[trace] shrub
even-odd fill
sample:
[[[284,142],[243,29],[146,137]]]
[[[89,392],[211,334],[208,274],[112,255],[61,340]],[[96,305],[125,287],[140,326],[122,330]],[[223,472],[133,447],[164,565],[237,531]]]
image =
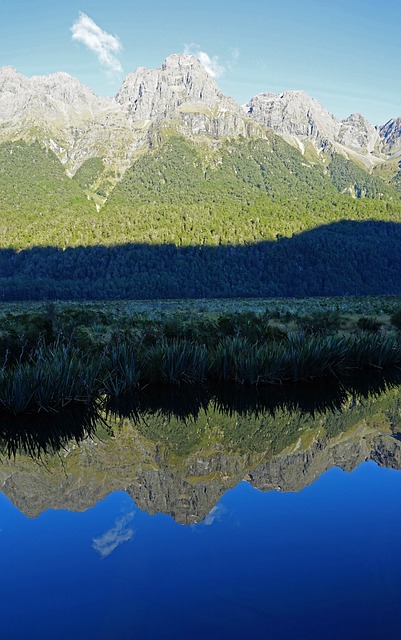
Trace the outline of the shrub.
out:
[[[390,319],[393,326],[400,330],[401,330],[401,309],[398,309],[392,314]]]
[[[359,318],[357,324],[358,328],[364,331],[378,332],[381,327],[381,324],[379,320],[375,318],[370,317],[366,317],[362,316],[364,317]]]

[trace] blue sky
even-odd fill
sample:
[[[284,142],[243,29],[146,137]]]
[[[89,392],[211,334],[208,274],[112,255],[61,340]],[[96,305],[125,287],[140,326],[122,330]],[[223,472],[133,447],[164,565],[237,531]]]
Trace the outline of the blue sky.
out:
[[[139,66],[156,67],[170,54],[189,50],[209,60],[221,90],[242,104],[261,91],[278,91],[302,88],[338,117],[345,117],[354,112],[361,112],[374,124],[383,124],[392,117],[401,116],[401,2],[397,0],[355,0],[328,2],[324,0],[249,0],[245,3],[234,0],[203,0],[197,3],[180,0],[170,3],[165,1],[139,2],[132,0],[66,0],[61,4],[48,0],[0,0],[0,66],[11,65],[27,76],[66,71],[101,95],[115,95],[125,74]],[[74,38],[71,29],[81,18]],[[95,23],[82,22],[83,13]]]

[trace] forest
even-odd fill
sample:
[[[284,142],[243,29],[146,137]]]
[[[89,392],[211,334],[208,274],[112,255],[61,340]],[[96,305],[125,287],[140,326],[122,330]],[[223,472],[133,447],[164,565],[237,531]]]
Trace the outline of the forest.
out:
[[[401,294],[400,243],[401,205],[398,174],[370,173],[335,153],[322,160],[308,158],[273,134],[269,140],[224,141],[217,149],[197,144],[172,133],[165,135],[158,147],[139,157],[112,191],[107,178],[114,169],[105,167],[99,158],[88,159],[71,180],[56,157],[37,143],[30,145],[20,141],[0,145],[0,205],[2,221],[0,232],[0,296],[1,300],[206,298],[290,296]],[[96,207],[93,197],[95,189],[105,204]]]

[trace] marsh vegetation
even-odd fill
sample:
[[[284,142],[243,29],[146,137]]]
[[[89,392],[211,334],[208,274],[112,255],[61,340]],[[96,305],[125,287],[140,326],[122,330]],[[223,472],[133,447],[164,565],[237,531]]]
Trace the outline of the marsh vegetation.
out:
[[[400,306],[397,298],[373,298],[345,303],[335,299],[309,302],[300,307],[297,301],[257,301],[253,309],[249,303],[229,308],[208,306],[200,302],[181,306],[179,302],[164,309],[150,304],[146,310],[122,304],[115,306],[53,304],[5,307],[0,320],[0,412],[11,414],[57,411],[70,404],[88,404],[99,398],[121,398],[147,387],[191,385],[213,382],[260,386],[346,378],[363,371],[397,368],[401,366]],[[363,301],[368,314],[360,313]]]

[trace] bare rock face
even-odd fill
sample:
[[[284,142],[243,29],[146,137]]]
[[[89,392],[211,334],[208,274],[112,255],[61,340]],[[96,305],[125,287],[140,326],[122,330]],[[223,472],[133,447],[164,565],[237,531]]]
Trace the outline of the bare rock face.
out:
[[[213,79],[198,60],[193,55],[175,54],[167,58],[160,68],[151,70],[141,67],[126,77],[120,90],[116,96],[116,101],[127,111],[132,127],[144,127],[166,121],[181,134],[188,136],[204,136],[216,139],[230,137],[260,135],[260,128],[255,128],[255,124],[248,120],[240,106],[233,100],[222,93]]]
[[[236,103],[222,94],[214,80],[206,71],[200,62],[193,55],[177,54],[168,57],[160,68],[151,70],[141,67],[126,77],[121,88],[116,96],[116,101],[127,109],[134,120],[151,120],[158,117],[166,117],[173,111],[185,104],[198,105],[198,109],[205,105],[209,108],[229,109],[239,114],[240,108]]]
[[[18,73],[15,69],[7,67],[0,69],[0,120],[3,130],[14,125],[16,133],[23,135],[30,124],[38,130],[55,127],[57,122],[59,130],[65,130],[72,126],[82,127],[83,123],[93,121],[101,113],[109,111],[116,111],[114,100],[107,98],[99,98],[89,89],[85,87],[76,79],[64,73],[59,73],[46,77],[36,76],[31,78],[27,78]]]
[[[10,67],[0,69],[0,142],[21,139],[31,142],[36,140],[53,151],[72,175],[89,157],[100,157],[105,159],[106,163],[113,165],[116,158],[124,158],[124,150],[132,144],[132,135],[121,108],[113,98],[100,98],[76,79],[64,73],[57,73],[47,77],[38,76],[27,79]]]
[[[399,118],[389,120],[386,124],[381,127],[380,126],[381,148],[382,152],[388,155],[401,155],[401,117],[397,117]]]
[[[275,132],[284,137],[290,142],[296,142],[302,149],[306,142],[310,141],[318,152],[334,150],[346,155],[356,156],[366,164],[371,166],[379,162],[380,138],[382,134],[360,114],[352,114],[348,118],[341,120],[328,112],[319,102],[302,91],[290,91],[279,94],[265,93],[257,95],[243,107],[247,114],[258,122],[272,128]]]
[[[245,111],[258,122],[271,128],[277,133],[302,139],[311,139],[318,148],[322,148],[336,139],[340,128],[340,122],[322,107],[319,102],[302,91],[289,91],[280,94],[266,93],[259,94],[250,100],[244,107]]]
[[[336,141],[348,148],[358,151],[363,151],[371,153],[374,152],[379,142],[379,133],[376,127],[372,125],[360,114],[353,114],[341,121],[341,124],[339,132],[336,138]]]

